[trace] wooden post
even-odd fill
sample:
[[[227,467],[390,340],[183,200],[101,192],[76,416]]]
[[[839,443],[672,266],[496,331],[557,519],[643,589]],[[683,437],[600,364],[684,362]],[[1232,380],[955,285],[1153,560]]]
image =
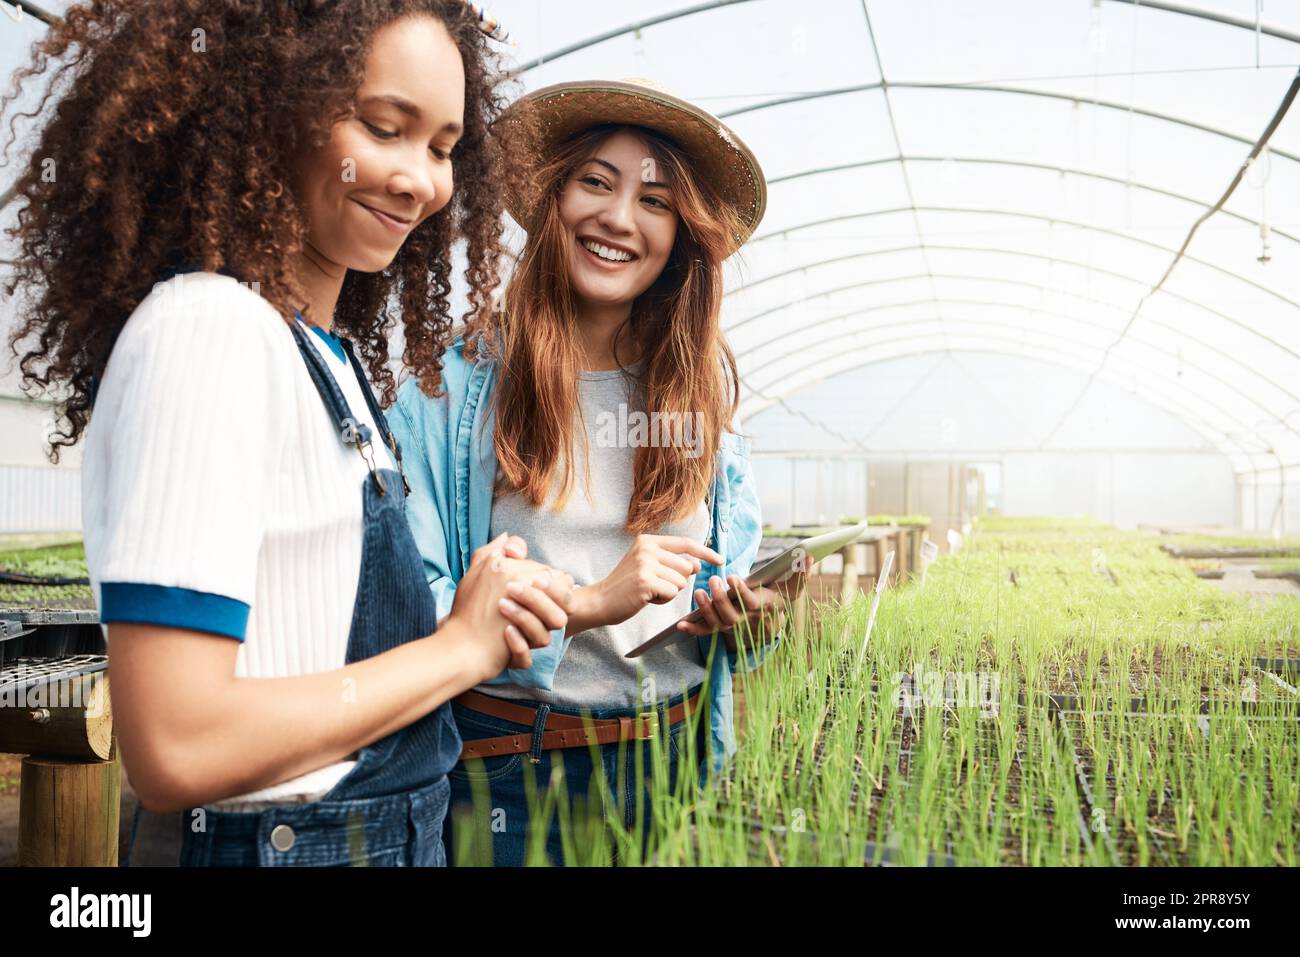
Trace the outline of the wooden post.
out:
[[[892,575],[892,582],[896,584],[904,580],[904,576],[908,570],[908,559],[906,547],[906,530],[900,526],[895,526],[892,536],[894,542],[895,558]]]
[[[853,601],[858,592],[858,582],[859,572],[856,561],[857,544],[851,543],[841,548],[842,567],[840,597],[841,603],[847,605]]]
[[[885,535],[880,535],[873,540],[875,565],[874,567],[876,580],[878,581],[885,564],[887,548],[887,543]]]
[[[52,678],[48,682],[13,690],[16,699],[0,707],[0,751],[30,755],[22,761],[19,806],[18,865],[23,866],[118,866],[121,768],[112,734],[112,715],[107,674],[100,672]]]
[[[30,756],[22,761],[18,853],[18,866],[91,866],[114,867],[118,866],[121,788],[120,762],[114,746],[109,761],[88,761]]]

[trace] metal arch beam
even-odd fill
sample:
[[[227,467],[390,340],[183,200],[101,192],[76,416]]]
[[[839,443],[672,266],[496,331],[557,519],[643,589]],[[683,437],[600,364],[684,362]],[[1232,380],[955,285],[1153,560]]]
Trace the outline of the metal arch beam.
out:
[[[1122,454],[1169,455],[1223,454],[1221,450],[1198,447],[1125,447],[1115,450],[1081,447],[1066,447],[1047,449],[1002,446],[987,448],[958,447],[937,449],[931,451],[918,449],[873,449],[867,453],[854,449],[832,449],[810,446],[799,447],[751,449],[751,458],[760,459],[840,460],[863,462],[908,459],[914,462],[942,460],[955,457],[976,460],[994,459],[1003,454],[1030,455],[1055,454],[1095,454],[1099,452]]]
[[[1066,265],[1140,285],[1146,285],[1145,281],[1117,272],[1066,259],[1019,250],[1011,250],[992,247],[972,247],[927,245],[932,250],[987,253],[1036,259],[1053,264]],[[908,280],[929,278],[930,272],[861,282],[815,293],[810,298],[789,300],[770,309],[763,310],[723,329],[728,335],[756,320],[809,299],[872,286]],[[1206,312],[1257,337],[1270,345],[1295,358],[1300,359],[1300,353],[1241,321],[1179,294],[1162,289],[1161,294]],[[886,253],[913,251],[921,247],[913,246],[857,254],[812,264],[791,272],[796,272],[842,261]],[[998,277],[945,274],[944,278],[966,281],[983,281],[1015,284],[1019,281]],[[1025,283],[1034,288],[1065,295],[1077,295],[1064,290]],[[1166,326],[1149,318],[1144,321]]]
[[[760,110],[835,96],[889,89],[916,89],[1017,94],[1084,104],[1141,116],[1178,125],[1254,147],[1254,139],[1184,118],[1149,109],[1094,98],[1042,90],[995,85],[968,85],[952,83],[907,81],[859,84],[782,97],[721,113],[718,118],[725,119]],[[1270,154],[1300,162],[1300,155],[1288,151],[1269,147]]]
[[[893,354],[854,365],[845,366],[823,376],[811,379],[777,398],[768,398],[749,386],[751,392],[763,400],[756,411],[740,410],[746,420],[789,396],[867,365],[902,357],[934,354],[938,352],[983,353],[1024,358],[1050,362],[1083,372],[1085,368],[1070,355],[1048,346],[1034,345],[1029,347],[1050,357],[1024,350],[1023,343],[1017,340],[972,336],[972,340],[1000,344],[996,346],[969,345],[950,350],[923,348]],[[1239,456],[1250,464],[1252,457],[1271,455],[1266,451],[1251,451],[1234,438],[1235,433],[1213,426],[1201,415],[1160,393],[1134,386],[1108,375],[1117,386],[1128,389],[1190,427],[1223,454]],[[882,345],[922,341],[914,337],[902,337]],[[845,353],[841,358],[870,353],[864,349]],[[805,372],[816,364],[810,364],[794,373]]]
[[[1102,352],[1104,347],[1091,345],[1075,337],[1047,332],[1021,325],[990,320],[951,320],[939,317],[896,323],[882,324],[869,329],[850,329],[803,344],[804,349],[813,349],[836,343],[842,340],[887,329],[896,329],[939,324],[938,334],[944,336],[969,337],[973,334],[965,330],[987,328],[1012,331],[1020,334],[1054,340],[1082,349]],[[1185,365],[1240,397],[1254,413],[1277,421],[1285,431],[1300,437],[1300,429],[1289,426],[1283,418],[1257,398],[1249,395],[1225,379],[1201,365],[1187,360],[1181,360]],[[1171,398],[1185,393],[1200,401],[1201,397],[1163,375],[1155,375],[1147,370],[1142,370],[1144,375],[1151,376],[1168,385]],[[742,370],[742,375],[747,379],[793,358],[791,353],[767,361],[755,367]],[[1125,364],[1141,369],[1136,360],[1124,359]],[[1235,416],[1227,416],[1230,420],[1244,425],[1245,421]],[[943,325],[950,322],[957,328],[947,329]],[[1080,320],[1073,320],[1083,325],[1092,325]],[[1143,343],[1158,352],[1162,351]]]
[[[895,276],[842,287],[848,289],[931,278],[960,281],[986,282],[1019,287],[1037,292],[1058,295],[1110,309],[1124,311],[1125,307],[1116,302],[1083,295],[1060,288],[1048,286],[1022,280],[981,275],[973,275],[950,273],[916,273],[908,275]],[[858,257],[839,257],[816,265],[826,265]],[[867,310],[856,309],[831,318],[841,318]],[[729,333],[750,320],[746,320],[724,330]],[[1148,321],[1161,327],[1170,328],[1165,323],[1153,319]],[[790,300],[782,309],[804,300]],[[824,293],[815,293],[813,298],[820,297]]]
[[[751,345],[734,353],[738,364],[746,356],[775,345],[795,336],[804,337],[812,330],[837,322],[920,305],[932,305],[934,301],[932,296],[904,301],[875,304],[869,307],[856,309],[817,319],[813,322],[801,325],[796,332],[782,333]],[[1008,300],[981,300],[945,297],[940,301],[945,305],[974,305],[1037,312],[1056,319],[1060,319],[1100,330],[1106,328],[1086,320],[1047,309],[1041,309]],[[907,324],[903,322],[876,325],[871,328],[881,328]],[[917,274],[909,278],[927,278],[929,274]],[[1165,350],[1152,346],[1158,351],[1164,352]]]
[[[1089,302],[1110,306],[1111,304],[1065,291],[1016,280],[984,276],[977,277],[941,274],[919,273],[906,276],[867,281],[833,289],[818,295],[830,295],[859,288],[903,281],[920,280],[931,278],[956,279],[966,281],[979,281],[1022,286],[1032,289],[1051,292]],[[737,356],[747,354],[757,348],[773,344],[788,336],[794,336],[810,327],[874,311],[869,308],[856,308],[850,311],[821,319],[809,326],[803,326],[798,330],[773,337],[743,351]],[[1172,332],[1203,348],[1215,351],[1216,347],[1175,327],[1154,319],[1146,319],[1148,323]],[[1293,393],[1277,379],[1270,376],[1261,376],[1257,370],[1249,370],[1273,388],[1293,399],[1300,401],[1300,397]],[[772,312],[780,311],[803,300],[792,300],[775,308],[748,318],[735,326],[723,330],[729,336],[737,328]],[[1146,347],[1163,354],[1177,356],[1176,353],[1144,340],[1137,340]],[[933,302],[929,297],[909,304],[924,304]],[[881,308],[890,308],[905,304],[887,304]],[[961,301],[944,298],[940,302],[956,302]],[[1016,302],[1015,308],[1028,308]],[[1038,310],[1051,315],[1053,310]],[[1292,355],[1300,358],[1296,353],[1286,350]],[[1233,359],[1234,364],[1243,365]]]
[[[901,213],[926,212],[1012,217],[1063,225],[1127,241],[1172,255],[1177,255],[1178,251],[1154,242],[1096,225],[1029,212],[990,208],[974,208],[931,206],[908,206],[850,214],[799,224],[756,237],[751,243],[767,241],[775,237],[828,224],[883,215],[896,215]],[[1182,259],[1199,265],[1248,285],[1293,307],[1300,308],[1300,303],[1290,299],[1278,292],[1220,266],[1188,255],[1183,255]],[[923,244],[926,249],[941,248],[930,244]],[[977,247],[964,247],[969,251],[978,251]]]
[[[62,18],[46,10],[41,6],[31,0],[10,0],[11,3],[19,7],[26,13],[43,22],[47,25],[52,25],[57,21],[61,21]]]
[[[1122,380],[1110,373],[1103,372],[1102,376],[1122,388],[1130,389],[1193,428],[1225,454],[1231,454],[1227,447],[1235,447],[1236,453],[1247,459],[1272,454],[1268,452],[1252,452],[1232,438],[1232,433],[1214,427],[1200,414],[1165,395]],[[912,352],[885,357],[890,359],[913,355],[925,355],[940,352],[974,352],[1052,361],[1084,372],[1085,364],[1074,361],[1073,354],[1047,346],[1034,345],[1033,348],[1052,355],[1054,359],[1048,360],[1014,347],[1023,347],[1023,341],[1006,337],[969,335],[968,339],[1002,344],[999,348],[964,347],[919,349]],[[829,374],[799,384],[778,398],[783,399],[835,377],[886,359],[875,359],[837,369]],[[918,336],[903,336],[862,349],[856,349],[842,354],[840,358],[865,354],[884,345],[922,341]],[[761,394],[762,386],[757,387],[744,383],[763,403],[757,411],[742,410],[742,417],[747,419],[778,401]],[[825,362],[818,359],[786,374],[783,378],[789,380]],[[1235,424],[1239,424],[1235,418],[1227,416]]]
[[[998,158],[946,156],[900,156],[822,167],[767,179],[768,187],[806,177],[894,163],[937,163],[950,162],[974,165],[988,165],[1007,166],[1081,177],[1139,189],[1206,209],[1212,209],[1215,204],[1146,183],[1127,180],[1119,177],[1072,167],[1062,167],[1049,164]],[[1260,221],[1225,208],[1220,213],[1254,226],[1260,226]],[[1300,236],[1270,227],[1270,233],[1300,243]]]
[[[1257,30],[1265,35],[1291,42],[1300,44],[1300,35],[1274,27],[1270,27],[1247,20],[1211,11],[1188,7],[1168,0],[1112,0],[1112,2],[1125,3],[1149,9],[1154,9],[1174,14],[1188,16],[1248,30],[1253,33]]]
[[[942,302],[946,304],[987,306],[1036,312],[1052,318],[1099,331],[1110,331],[1105,327],[1081,318],[1049,309],[1043,309],[1003,300],[980,300],[944,298]],[[1218,382],[1270,416],[1276,415],[1262,400],[1246,393],[1229,381],[1157,343],[1135,338],[1134,341],[1146,349],[1173,358]],[[891,309],[932,304],[933,300],[928,297],[905,302],[884,304],[864,310],[860,309],[819,320],[800,327],[798,334],[803,337],[811,330],[833,323]],[[1190,342],[1224,357],[1250,374],[1257,374],[1255,370],[1230,355],[1192,336],[1185,336]],[[870,332],[885,328],[895,328],[928,321],[952,322],[956,326],[967,324],[967,320],[951,320],[937,318],[932,320],[910,320],[905,322],[880,324],[855,331]],[[748,347],[735,355],[739,366],[744,357],[762,349],[782,342],[790,334],[782,334]],[[1292,400],[1300,403],[1300,395],[1270,379],[1262,378],[1268,385]],[[755,373],[772,363],[765,363],[757,368],[742,370],[746,375]],[[1287,430],[1300,435],[1300,428],[1294,429],[1282,422]],[[1162,323],[1155,323],[1163,328],[1180,331]],[[1033,284],[1024,284],[1034,288]]]
[[[801,274],[810,270],[876,256],[915,252],[925,249],[949,252],[958,251],[1000,254],[1020,254],[1015,250],[1008,250],[1000,247],[939,245],[933,244],[913,244],[904,246],[865,251],[813,261],[736,287],[724,293],[724,299],[735,294],[746,292],[765,283]],[[1055,264],[1068,265],[1139,285],[1146,285],[1145,281],[1136,277],[1067,259],[1036,254],[1025,253],[1025,255],[1046,259]],[[891,277],[876,282],[889,282],[915,278],[924,278],[929,274],[918,274],[906,277]],[[1118,308],[1127,308],[1117,303],[1106,300],[1091,300],[1098,303]],[[1062,291],[1051,287],[1028,284],[1045,291]],[[952,275],[955,279],[978,279],[983,277]],[[801,300],[787,300],[778,310]],[[811,297],[817,297],[829,294],[824,292],[811,293]],[[748,317],[731,328],[737,328],[749,321]],[[858,285],[875,284],[870,282]]]
[[[777,343],[790,336],[806,333],[810,329],[830,323],[889,309],[933,303],[933,298],[927,297],[922,299],[857,308],[831,316],[823,317],[814,322],[799,327],[798,333],[784,333],[770,338],[735,353],[737,361],[758,349]],[[940,279],[975,280],[1017,286],[1040,292],[1052,292],[1108,308],[1119,310],[1119,306],[1103,301],[1019,280],[1002,279],[944,274],[915,273],[911,275],[874,281],[870,284],[877,284],[933,278]],[[1083,320],[1005,300],[991,301],[944,298],[942,303],[996,305],[1019,309],[1033,309],[1083,324]],[[1191,341],[1204,345],[1200,341],[1188,336]],[[1163,328],[1169,328],[1162,323],[1152,320]]]
[[[715,0],[688,8],[630,24],[590,37],[537,58],[520,67],[520,72],[525,72],[562,57],[613,38],[664,22],[747,0]],[[1115,0],[1115,2],[1139,3],[1144,7],[1207,20],[1256,32],[1257,27],[1254,23],[1225,15],[1186,7],[1163,0]],[[1300,36],[1281,29],[1260,24],[1258,28],[1262,34],[1300,44]],[[30,9],[36,5],[23,0],[17,0]]]
[[[927,243],[865,251],[814,261],[740,285],[724,293],[724,298],[744,292],[766,283],[827,266],[878,256],[920,251],[922,248],[943,251],[958,251],[983,252],[999,254],[1019,254],[1019,252],[998,247],[974,246],[970,247],[932,244]],[[1147,285],[1146,281],[1124,273],[1115,272],[1068,259],[1025,253],[1040,258],[1047,259],[1056,264],[1069,265],[1140,285]],[[913,277],[891,277],[881,282],[897,281],[901,278],[919,278]],[[750,320],[746,319],[731,328],[737,328]],[[1037,288],[1050,290],[1054,288],[1033,285]],[[784,305],[790,305],[800,300],[789,300]],[[955,276],[951,278],[974,278],[978,277]],[[1118,308],[1124,308],[1117,304],[1105,302]],[[820,296],[828,294],[819,292],[811,295]]]
[[[1082,295],[1067,290],[1009,278],[989,276],[976,276],[946,273],[914,273],[903,276],[895,276],[852,284],[813,295],[819,297],[866,287],[917,280],[938,279],[973,282],[983,282],[1022,287],[1042,293],[1049,293],[1112,309],[1121,310],[1125,308],[1115,303]],[[1215,350],[1219,348],[1179,328],[1148,316],[1144,322],[1172,333],[1206,349]],[[795,299],[749,317],[723,330],[729,336],[737,329],[764,316],[808,300]],[[901,304],[887,304],[881,307],[861,307],[818,320],[812,326],[872,311],[878,308],[890,308]],[[1300,403],[1300,396],[1292,393],[1274,378],[1263,376],[1263,380]],[[1293,357],[1300,359],[1300,354],[1288,349],[1256,331],[1247,329]],[[1069,260],[1057,260],[1037,254],[1024,253],[1023,255],[1084,267]],[[758,347],[778,341],[786,335],[794,335],[798,333],[792,332],[763,341]],[[976,251],[991,251],[1001,254],[1021,254],[1014,251],[980,249]],[[1175,354],[1168,350],[1146,343],[1150,347],[1169,354]],[[962,302],[960,299],[943,298],[941,302]],[[1221,315],[1207,307],[1197,306],[1217,316]],[[1223,316],[1224,320],[1240,326],[1236,320]],[[914,302],[918,304],[934,301],[928,298]],[[1017,303],[1007,303],[1018,308],[1029,308]],[[755,347],[750,347],[737,355],[746,354]],[[1113,274],[1120,279],[1130,278],[1119,274]],[[1250,369],[1252,375],[1259,375],[1258,370]],[[837,259],[828,261],[824,264],[841,261]],[[1105,275],[1106,270],[1094,270]],[[858,257],[842,257],[849,260]],[[801,331],[811,327],[803,326]],[[1245,365],[1233,359],[1239,365]]]
[[[1020,336],[1034,336],[1063,343],[1062,351],[1066,351],[1071,347],[1083,350],[1102,351],[1099,347],[1090,346],[1069,337],[993,321],[967,321],[960,324],[976,331],[949,331],[941,328],[931,335],[938,335],[980,340],[993,339],[1000,341],[1024,341],[1011,334],[997,333],[991,336],[979,331],[983,327],[999,330],[1006,329]],[[860,334],[860,329],[825,338],[809,345],[810,349],[829,345]],[[919,334],[895,336],[872,343],[864,343],[864,348],[895,342],[917,340],[924,337]],[[771,367],[792,358],[785,356],[770,361],[755,369],[747,370],[743,375],[747,380],[762,369]],[[1180,401],[1179,396],[1188,391],[1172,385],[1168,391],[1151,390],[1174,401]],[[916,322],[895,324],[895,327],[914,327],[924,325],[942,325],[944,320],[936,318]],[[1281,418],[1268,410],[1255,400],[1245,397],[1247,404],[1282,422]],[[1126,366],[1147,376],[1152,374],[1132,360],[1123,360]],[[1217,411],[1219,407],[1191,392],[1190,397]],[[1245,420],[1225,413],[1224,417],[1235,424],[1245,426]],[[1166,376],[1153,376],[1156,381],[1171,383]],[[1300,434],[1283,423],[1289,433]],[[1190,410],[1193,406],[1188,403],[1180,403]],[[758,387],[767,392],[767,384]],[[1209,422],[1208,418],[1201,416],[1202,421]]]
[[[1167,400],[1140,389],[1129,387],[1130,391],[1137,397],[1169,414],[1199,435],[1220,454],[1229,458],[1237,472],[1239,462],[1242,470],[1257,470],[1262,467],[1256,460],[1277,459],[1275,453],[1270,449],[1249,448],[1237,438],[1240,433],[1210,426],[1194,415],[1190,415]],[[990,347],[967,345],[956,352],[1016,357],[1063,366],[1080,372],[1084,371],[1078,363],[1049,349],[1037,347],[1037,351],[1017,350],[1008,346]],[[899,358],[934,354],[936,350],[924,347],[881,355],[853,365],[847,365],[824,377],[809,380],[801,385],[797,391],[818,386],[828,380],[874,364]],[[744,414],[748,417],[759,414],[775,402],[762,404],[757,411]]]
[[[1205,427],[1199,422],[1190,420],[1180,412],[1171,409],[1163,401],[1135,391],[1139,397],[1186,424],[1205,439],[1216,451],[1234,462],[1234,472],[1237,460],[1245,462],[1245,471],[1254,468],[1253,457],[1268,456],[1269,452],[1249,451],[1227,433]],[[884,362],[936,354],[941,350],[930,348],[918,348],[867,359],[861,362],[838,369],[828,375],[812,379],[799,385],[786,396],[823,384],[830,379]],[[1053,354],[1047,357],[1005,347],[1001,348],[969,346],[954,351],[966,354],[982,354],[1030,359],[1073,369],[1082,372],[1084,367],[1069,358]],[[754,411],[741,413],[746,420],[777,404],[778,400],[758,396],[762,404]]]
[[[750,0],[711,0],[691,7],[673,11],[622,26],[597,34],[538,57],[520,67],[519,72],[525,72],[600,43],[659,24],[721,7],[748,2]]]

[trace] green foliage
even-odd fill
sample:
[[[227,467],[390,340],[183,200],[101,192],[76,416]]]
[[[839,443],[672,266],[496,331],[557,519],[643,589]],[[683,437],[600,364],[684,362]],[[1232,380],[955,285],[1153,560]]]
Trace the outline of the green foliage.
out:
[[[923,514],[907,514],[899,515],[882,513],[865,516],[846,516],[841,519],[840,525],[851,525],[863,523],[873,526],[928,526],[933,523],[931,516]]]
[[[723,776],[702,787],[685,774],[671,792],[655,776],[641,834],[611,822],[599,800],[564,825],[577,861],[631,864],[858,864],[875,862],[990,865],[1296,865],[1300,818],[1300,697],[1255,668],[1255,658],[1300,658],[1300,601],[1285,597],[1262,609],[1222,591],[1159,551],[1157,538],[1082,519],[980,521],[964,548],[930,566],[926,581],[885,593],[866,652],[862,644],[872,596],[864,594],[848,606],[815,605],[801,628],[789,627],[762,669],[744,678],[745,726],[741,749]],[[541,783],[537,831],[560,801]]]
[[[88,575],[83,543],[75,543],[33,548],[10,548],[0,552],[0,571],[40,578],[84,578]],[[88,608],[93,606],[92,590],[86,585],[64,585],[56,586],[0,583],[0,608]]]

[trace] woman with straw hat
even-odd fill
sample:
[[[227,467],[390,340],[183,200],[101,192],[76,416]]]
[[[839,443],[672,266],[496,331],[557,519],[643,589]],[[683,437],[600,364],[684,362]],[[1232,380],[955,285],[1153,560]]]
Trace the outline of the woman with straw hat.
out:
[[[486,789],[488,805],[453,834],[452,855],[468,861],[489,846],[498,865],[565,856],[559,820],[584,803],[628,831],[647,821],[650,780],[675,788],[679,765],[715,772],[735,749],[730,673],[755,667],[772,644],[788,589],[748,588],[743,582],[760,542],[760,519],[747,442],[730,429],[739,394],[735,362],[720,327],[724,261],[753,233],[765,210],[764,176],[752,152],[715,117],[645,81],[567,82],[536,91],[514,104],[503,118],[529,133],[528,190],[509,191],[505,205],[529,235],[497,314],[471,323],[445,357],[442,394],[413,379],[403,383],[389,420],[412,458],[409,517],[440,607],[449,607],[471,550],[507,525],[529,543],[530,556],[568,572],[577,582],[566,631],[534,654],[530,669],[510,669],[452,703],[465,748],[452,776],[454,808]],[[526,795],[558,774],[560,813],[540,820]],[[682,637],[639,658],[625,657],[633,648],[675,622]],[[682,621],[697,606],[704,624]]]

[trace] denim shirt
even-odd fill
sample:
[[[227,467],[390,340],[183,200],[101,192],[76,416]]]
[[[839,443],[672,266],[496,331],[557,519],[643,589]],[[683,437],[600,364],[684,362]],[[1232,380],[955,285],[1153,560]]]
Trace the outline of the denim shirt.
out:
[[[396,404],[386,413],[389,424],[404,453],[404,470],[412,491],[407,502],[407,517],[423,559],[425,572],[441,618],[450,611],[457,582],[465,575],[473,551],[488,543],[497,462],[493,443],[491,399],[496,379],[496,363],[482,355],[473,363],[464,358],[464,341],[458,338],[443,359],[443,395],[430,400],[419,390],[417,381],[410,378],[399,387]],[[724,569],[704,563],[692,587],[707,590],[710,575],[747,577],[761,541],[760,505],[751,469],[748,441],[735,433],[722,433],[711,496],[711,533],[707,544],[724,557]],[[747,652],[742,661],[718,636],[697,637],[704,662],[709,663],[708,731],[715,774],[737,750],[733,719],[732,672],[755,670],[779,639]],[[551,689],[557,669],[572,639],[555,630],[549,646],[533,650],[530,669],[509,669],[487,683]]]

